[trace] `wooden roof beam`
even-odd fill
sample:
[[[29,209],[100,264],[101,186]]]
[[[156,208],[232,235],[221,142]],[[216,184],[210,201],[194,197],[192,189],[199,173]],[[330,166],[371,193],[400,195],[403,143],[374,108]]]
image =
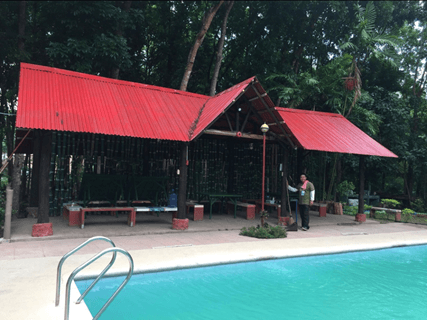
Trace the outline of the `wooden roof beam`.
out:
[[[222,136],[238,137],[236,132],[226,131],[211,129],[207,129],[203,132],[206,134]],[[242,133],[241,132],[242,136],[239,138],[244,138],[258,140],[263,140],[263,135],[254,134]],[[266,136],[266,140],[275,140],[271,137],[270,137]]]

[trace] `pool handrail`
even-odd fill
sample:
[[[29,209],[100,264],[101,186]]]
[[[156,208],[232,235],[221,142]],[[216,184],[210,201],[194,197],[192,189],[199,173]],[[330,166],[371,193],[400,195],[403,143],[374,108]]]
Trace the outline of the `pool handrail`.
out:
[[[56,291],[55,306],[58,306],[60,301],[60,294],[61,274],[62,266],[66,259],[73,254],[91,242],[98,240],[102,240],[110,243],[114,247],[116,247],[114,243],[111,239],[101,236],[96,236],[87,240],[63,256],[58,264],[57,270],[56,287]],[[81,296],[78,300],[78,304],[90,290],[101,278],[111,267],[114,263],[116,258],[116,252],[113,252],[113,256],[110,262],[106,267],[93,282],[85,292]]]
[[[116,253],[119,252],[123,254],[128,258],[129,264],[129,270],[127,276],[119,287],[107,301],[99,311],[93,318],[93,320],[97,320],[114,299],[127,283],[130,279],[133,274],[134,267],[134,263],[132,258],[130,254],[125,250],[121,248],[114,247],[105,249],[95,256],[78,267],[73,271],[69,277],[66,285],[65,308],[65,312],[64,319],[69,320],[70,298],[71,284],[77,274],[82,270],[94,262],[102,256],[107,253],[112,252]],[[93,286],[89,287],[92,288]]]

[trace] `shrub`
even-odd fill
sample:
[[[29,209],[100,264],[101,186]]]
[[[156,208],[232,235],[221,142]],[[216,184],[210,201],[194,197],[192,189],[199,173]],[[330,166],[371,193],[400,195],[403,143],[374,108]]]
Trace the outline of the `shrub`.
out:
[[[407,208],[406,207],[403,211],[402,209],[402,214],[405,215],[412,215],[416,212],[411,209]]]
[[[380,211],[376,211],[375,214],[375,218],[378,219],[388,219],[388,215],[386,211],[382,210],[378,210]]]
[[[281,226],[271,226],[266,223],[265,222],[264,227],[259,226],[255,227],[253,226],[246,229],[246,227],[242,228],[240,232],[240,235],[258,238],[283,238],[287,237],[287,234],[286,229]]]
[[[419,198],[417,198],[412,204],[413,209],[417,212],[425,212],[425,205],[423,200]]]
[[[383,204],[387,207],[390,208],[395,208],[401,204],[400,202],[394,199],[382,199],[381,202]]]
[[[348,196],[350,192],[354,190],[355,188],[354,184],[351,182],[349,182],[346,180],[337,185],[337,192],[342,195]]]
[[[343,213],[348,215],[355,216],[358,212],[358,206],[344,206],[343,209]]]

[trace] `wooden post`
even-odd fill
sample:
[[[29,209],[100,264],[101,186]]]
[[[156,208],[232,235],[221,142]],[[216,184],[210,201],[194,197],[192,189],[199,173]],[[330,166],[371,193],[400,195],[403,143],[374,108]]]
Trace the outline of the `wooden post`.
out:
[[[181,143],[180,154],[180,168],[179,166],[180,173],[179,178],[178,201],[178,213],[177,215],[178,219],[186,219],[186,208],[187,174],[187,157],[188,143]]]
[[[49,176],[50,164],[52,141],[52,133],[49,131],[42,131],[40,138],[40,144],[41,148],[40,155],[39,181],[38,216],[38,223],[49,223],[49,189],[50,183]]]
[[[288,172],[287,168],[288,160],[289,153],[287,148],[283,148],[284,152],[283,162],[282,167],[282,180],[281,201],[281,216],[289,216],[288,208],[288,204],[287,193],[288,195],[287,188],[287,180]]]
[[[359,196],[358,213],[363,214],[364,212],[364,189],[365,171],[365,166],[364,164],[365,156],[361,155],[359,157]]]

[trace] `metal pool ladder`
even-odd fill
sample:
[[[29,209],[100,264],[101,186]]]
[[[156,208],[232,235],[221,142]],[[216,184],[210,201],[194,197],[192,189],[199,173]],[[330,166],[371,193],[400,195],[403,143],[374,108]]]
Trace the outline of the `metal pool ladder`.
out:
[[[100,236],[96,236],[89,239],[63,256],[60,261],[57,268],[56,291],[55,307],[59,305],[60,297],[61,270],[63,264],[67,258],[91,242],[98,240],[109,242],[114,247],[105,249],[75,269],[69,277],[66,285],[65,308],[65,314],[64,319],[69,320],[70,296],[71,284],[78,272],[79,272],[97,260],[102,256],[108,253],[112,252],[113,254],[111,261],[85,291],[76,302],[77,304],[81,302],[88,293],[113,265],[116,259],[117,252],[121,253],[127,257],[129,262],[129,269],[127,277],[95,316],[94,320],[98,319],[100,316],[115,298],[118,294],[128,282],[133,274],[134,266],[133,260],[130,254],[126,250],[116,247],[113,241],[108,238]]]

